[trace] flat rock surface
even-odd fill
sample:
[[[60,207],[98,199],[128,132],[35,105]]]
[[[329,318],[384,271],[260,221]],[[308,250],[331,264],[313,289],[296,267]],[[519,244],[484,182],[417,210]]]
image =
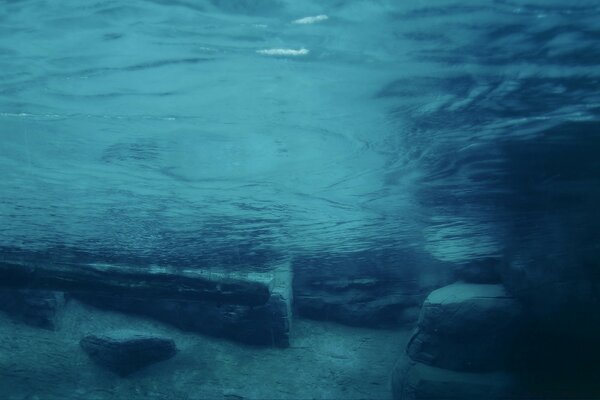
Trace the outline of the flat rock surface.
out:
[[[457,282],[443,287],[431,292],[427,299],[428,302],[433,303],[440,303],[447,304],[461,302],[475,298],[513,298],[506,291],[502,285],[486,284],[478,284]]]
[[[390,399],[389,377],[393,366],[405,347],[410,332],[345,327],[336,324],[298,319],[294,321],[292,344],[291,348],[261,348],[239,344],[230,341],[183,332],[168,325],[148,319],[96,309],[71,300],[65,307],[59,332],[46,331],[19,324],[0,314],[0,398],[4,400],[38,399],[43,400],[90,400],[119,399],[142,400],[263,399]],[[139,331],[170,337],[177,343],[178,353],[167,361],[151,365],[125,379],[99,367],[79,348],[79,340],[91,332],[107,332],[124,326]]]
[[[73,294],[79,300],[103,309],[111,310],[153,318],[159,321],[168,323],[180,329],[232,340],[247,344],[283,347],[289,346],[291,314],[291,272],[289,263],[281,263],[262,273],[250,273],[239,277],[254,282],[262,282],[270,287],[271,295],[266,304],[255,306],[203,301],[187,301],[156,298],[151,299],[119,296],[102,296],[86,293]]]

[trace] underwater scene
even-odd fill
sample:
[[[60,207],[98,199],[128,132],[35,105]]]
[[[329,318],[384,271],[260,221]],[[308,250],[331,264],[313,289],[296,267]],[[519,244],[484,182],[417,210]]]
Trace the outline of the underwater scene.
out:
[[[141,400],[362,399],[397,400],[600,399],[600,1],[587,0],[0,0],[0,400]]]

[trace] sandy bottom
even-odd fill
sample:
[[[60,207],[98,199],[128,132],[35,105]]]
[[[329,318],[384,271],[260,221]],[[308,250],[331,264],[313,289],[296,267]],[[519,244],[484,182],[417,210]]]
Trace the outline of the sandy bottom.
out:
[[[61,316],[59,329],[53,332],[30,327],[13,321],[0,312],[0,400],[41,400],[150,399],[179,400],[219,399],[228,400],[257,399],[390,399],[389,377],[394,363],[400,356],[408,339],[409,332],[351,328],[330,323],[301,320],[294,320],[292,347],[285,349],[259,348],[185,332],[152,320],[103,311],[70,300]],[[179,351],[175,358],[153,365],[126,378],[121,378],[93,364],[79,346],[79,340],[88,333],[98,333],[114,329],[132,329],[167,335],[176,341]]]

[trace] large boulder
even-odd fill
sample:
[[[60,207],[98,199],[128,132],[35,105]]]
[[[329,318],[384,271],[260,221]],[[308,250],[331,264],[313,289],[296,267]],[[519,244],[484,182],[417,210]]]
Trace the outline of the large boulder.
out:
[[[45,329],[53,330],[57,328],[57,316],[62,305],[64,305],[65,297],[62,292],[58,292],[42,290],[35,290],[21,289],[19,290],[9,289],[0,290],[0,309],[16,320],[27,324],[33,326]]]
[[[513,348],[522,326],[523,314],[520,304],[499,285],[456,283],[434,291],[428,296],[423,305],[416,330],[409,342],[407,352],[411,359],[429,365],[459,371],[491,371],[505,368],[511,359]]]
[[[395,367],[392,374],[392,391],[394,400],[451,400],[514,399],[519,397],[519,389],[513,376],[505,372],[490,372],[484,373],[460,372],[437,368],[413,361],[406,357],[402,357]]]
[[[80,345],[95,363],[123,377],[127,376],[147,366],[173,357],[177,351],[175,343],[172,339],[146,333],[124,330],[122,331],[113,331],[98,335],[89,335],[80,340]]]

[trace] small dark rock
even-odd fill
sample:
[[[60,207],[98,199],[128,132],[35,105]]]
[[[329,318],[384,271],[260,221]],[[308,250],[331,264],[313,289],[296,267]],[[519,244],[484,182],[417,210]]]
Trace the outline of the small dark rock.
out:
[[[113,331],[100,335],[89,335],[85,337],[80,341],[80,345],[95,363],[123,377],[127,376],[151,364],[166,360],[172,357],[176,354],[177,350],[175,343],[172,339],[144,333],[132,331]]]

